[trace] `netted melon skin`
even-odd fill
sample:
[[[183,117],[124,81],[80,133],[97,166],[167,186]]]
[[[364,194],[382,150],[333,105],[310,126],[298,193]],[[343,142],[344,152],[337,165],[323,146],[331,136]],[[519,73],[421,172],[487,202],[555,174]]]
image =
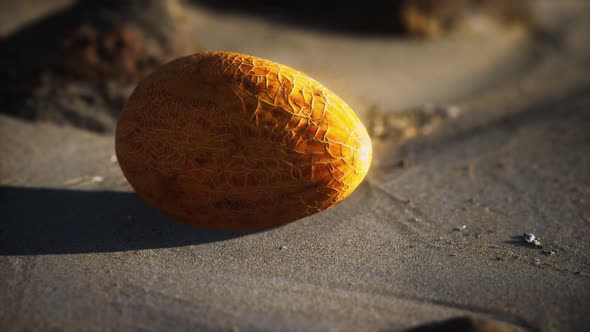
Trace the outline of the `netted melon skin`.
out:
[[[212,229],[236,231],[255,230],[279,226],[327,209],[347,197],[362,181],[370,167],[372,152],[370,137],[358,118],[345,102],[313,79],[298,71],[271,61],[238,53],[222,52],[204,52],[180,58],[164,65],[140,82],[130,97],[118,120],[115,143],[119,164],[127,180],[144,201],[163,214],[180,223]]]

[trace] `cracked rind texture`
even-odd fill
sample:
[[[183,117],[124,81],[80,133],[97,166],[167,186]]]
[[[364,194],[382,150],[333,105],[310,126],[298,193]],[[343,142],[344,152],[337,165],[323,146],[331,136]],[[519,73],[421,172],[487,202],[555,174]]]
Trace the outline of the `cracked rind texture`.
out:
[[[372,145],[366,129],[348,105],[333,93],[303,73],[271,61],[238,53],[220,52],[206,52],[180,58],[165,65],[139,83],[119,118],[116,135],[116,154],[123,173],[137,193],[151,206],[177,222],[211,229],[232,230],[256,230],[285,224],[326,209],[344,199],[361,183],[369,168],[372,156]]]

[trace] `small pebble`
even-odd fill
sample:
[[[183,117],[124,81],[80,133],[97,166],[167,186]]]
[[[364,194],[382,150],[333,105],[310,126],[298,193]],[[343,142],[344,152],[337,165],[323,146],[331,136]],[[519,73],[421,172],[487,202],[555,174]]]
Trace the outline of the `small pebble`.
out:
[[[460,107],[459,107],[455,105],[435,104],[424,104],[423,109],[427,112],[434,113],[444,118],[451,118],[449,119],[455,118],[460,115],[461,111]]]
[[[536,246],[541,246],[541,243],[538,237],[531,233],[524,233],[523,236],[524,241],[525,241],[528,243],[530,243]]]
[[[104,181],[104,177],[100,176],[94,176],[91,178],[91,182],[94,183],[99,183]]]
[[[460,232],[461,232],[465,231],[467,227],[466,225],[462,225],[462,226],[455,227],[454,230]]]
[[[441,112],[445,117],[450,118],[455,118],[460,114],[461,110],[458,106],[453,105],[449,105],[445,107],[444,107],[442,111]]]

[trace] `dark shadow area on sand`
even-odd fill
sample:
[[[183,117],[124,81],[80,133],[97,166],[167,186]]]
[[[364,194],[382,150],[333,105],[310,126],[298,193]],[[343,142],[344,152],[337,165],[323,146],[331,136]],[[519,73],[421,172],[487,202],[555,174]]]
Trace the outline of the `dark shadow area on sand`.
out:
[[[191,245],[220,241],[249,234],[245,232],[229,232],[208,230],[185,226],[167,220],[149,207],[134,193],[106,191],[89,191],[11,187],[2,186],[0,190],[0,209],[2,217],[0,223],[0,255],[72,254],[76,253],[109,252]]]
[[[308,0],[287,2],[278,0],[265,0],[254,2],[247,2],[232,0],[190,0],[189,2],[210,8],[221,12],[261,18],[275,24],[286,25],[313,30],[362,36],[404,36],[405,31],[401,19],[401,10],[403,3],[399,1],[371,0],[361,5],[355,2],[341,2],[337,5]]]

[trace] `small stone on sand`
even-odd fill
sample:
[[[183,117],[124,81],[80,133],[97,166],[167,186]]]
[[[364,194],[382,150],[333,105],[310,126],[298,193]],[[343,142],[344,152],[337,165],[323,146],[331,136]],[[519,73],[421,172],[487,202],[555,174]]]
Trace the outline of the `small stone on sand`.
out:
[[[536,246],[541,246],[541,243],[538,237],[531,233],[524,233],[523,236],[524,241],[525,241],[528,243],[530,243]]]
[[[91,178],[91,182],[94,183],[99,183],[104,181],[104,177],[100,176],[94,176]]]
[[[461,232],[465,231],[467,227],[466,225],[462,225],[462,226],[455,227],[454,230],[460,232]]]

